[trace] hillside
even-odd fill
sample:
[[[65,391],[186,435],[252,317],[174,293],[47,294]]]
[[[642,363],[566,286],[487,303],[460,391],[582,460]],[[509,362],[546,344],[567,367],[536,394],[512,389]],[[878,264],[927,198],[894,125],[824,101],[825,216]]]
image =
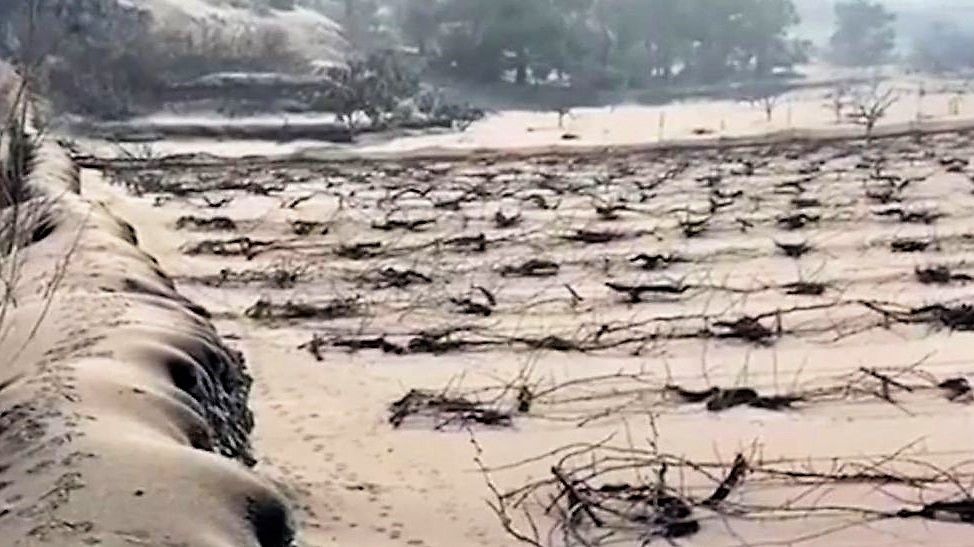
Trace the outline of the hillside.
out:
[[[252,0],[231,2],[225,0],[131,0],[133,4],[143,6],[151,11],[155,19],[163,25],[184,29],[189,25],[197,25],[201,27],[207,23],[229,27],[252,28],[277,28],[286,31],[290,44],[300,52],[312,59],[329,61],[339,59],[344,55],[346,46],[341,27],[337,22],[318,11],[298,6],[291,10],[279,10],[257,7],[240,7],[249,4],[258,4]]]

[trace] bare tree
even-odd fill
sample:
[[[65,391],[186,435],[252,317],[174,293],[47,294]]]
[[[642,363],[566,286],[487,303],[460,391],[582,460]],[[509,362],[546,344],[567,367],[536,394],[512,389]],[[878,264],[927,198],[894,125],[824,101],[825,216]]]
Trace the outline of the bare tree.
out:
[[[558,128],[563,130],[564,126],[564,121],[565,117],[574,118],[571,107],[566,106],[559,106],[555,108],[558,118]]]
[[[922,120],[924,116],[923,109],[923,105],[924,99],[927,95],[927,91],[925,85],[920,81],[917,88],[917,106],[916,119],[918,122]]]
[[[865,90],[861,90],[854,95],[852,104],[853,110],[849,115],[852,122],[865,128],[867,137],[871,137],[878,122],[885,117],[890,107],[897,102],[900,98],[895,89],[891,88],[883,90],[877,82]]]
[[[960,116],[961,108],[966,96],[970,90],[970,83],[966,81],[952,90],[952,95],[948,102],[948,115],[953,116]]]
[[[839,81],[827,95],[828,102],[826,105],[835,115],[836,124],[841,124],[843,118],[843,114],[849,102],[850,88],[847,84]]]
[[[753,106],[759,106],[765,114],[767,122],[771,122],[773,118],[773,114],[783,95],[784,91],[779,88],[768,87],[759,89],[747,97],[747,101]]]

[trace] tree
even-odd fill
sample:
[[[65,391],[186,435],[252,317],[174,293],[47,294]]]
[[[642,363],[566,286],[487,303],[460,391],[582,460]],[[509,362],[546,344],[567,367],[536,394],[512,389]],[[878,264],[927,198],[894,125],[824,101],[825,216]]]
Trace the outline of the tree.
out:
[[[790,67],[796,63],[807,60],[807,43],[789,37],[788,32],[801,21],[796,8],[792,0],[755,0],[744,3],[742,30],[738,41],[748,63],[757,77],[765,77],[777,68]]]
[[[343,0],[343,8],[342,21],[348,41],[354,46],[356,51],[370,51],[375,47],[376,43],[380,41],[381,29],[375,28],[379,25],[378,16],[381,10],[379,0]]]
[[[955,24],[939,22],[931,25],[918,36],[914,43],[910,61],[913,66],[918,69],[938,73],[967,69],[974,66],[974,34],[962,29]]]
[[[640,85],[652,80],[669,80],[672,76],[680,41],[680,27],[684,23],[683,12],[679,6],[679,0],[601,0],[595,4],[591,15],[592,25],[597,30],[600,37],[595,65],[606,70],[613,69],[624,74],[629,83]]]
[[[324,95],[317,100],[316,108],[334,112],[341,123],[353,131],[357,129],[363,116],[374,127],[382,127],[401,101],[419,95],[419,84],[414,74],[407,70],[396,56],[389,53],[376,53],[360,59],[354,59],[344,67],[336,67],[329,71],[331,85]]]
[[[460,74],[486,80],[497,80],[509,69],[514,71],[516,84],[527,83],[532,67],[543,68],[560,64],[565,30],[563,15],[556,0],[449,0],[444,7],[443,14],[446,31],[444,39],[444,64]],[[548,74],[535,74],[536,78]]]
[[[678,78],[694,83],[713,83],[732,76],[766,77],[778,68],[788,68],[807,57],[807,45],[790,37],[790,31],[800,21],[792,0],[638,0],[600,0],[595,14],[605,22],[615,42],[616,55],[613,60],[636,82],[668,82]]]
[[[7,35],[0,45],[0,55],[17,59],[19,64],[30,68],[47,96],[58,109],[80,114],[92,114],[103,117],[117,117],[133,114],[135,101],[151,100],[152,85],[158,81],[158,75],[139,57],[145,53],[145,37],[150,33],[151,21],[144,10],[112,0],[28,0],[15,2],[1,2],[0,13],[0,36]]]
[[[439,12],[440,8],[438,0],[400,0],[396,8],[396,16],[401,36],[405,43],[416,47],[421,55],[429,54],[431,43],[435,39],[439,29]]]
[[[898,101],[899,97],[893,88],[883,90],[877,82],[867,88],[859,90],[854,96],[852,104],[853,111],[850,115],[852,122],[864,127],[867,137],[871,137],[876,126],[881,119],[885,117],[889,108]]]
[[[873,66],[885,63],[891,59],[895,46],[895,32],[893,25],[897,17],[880,3],[867,0],[845,0],[835,5],[837,27],[830,40],[831,56],[833,61],[839,64],[849,66]]]
[[[457,78],[490,82],[509,77],[520,84],[545,80],[554,74],[562,82],[577,86],[645,86],[674,83],[714,83],[729,78],[766,78],[807,58],[808,44],[797,40],[790,33],[799,20],[792,0],[397,0],[397,31],[404,41],[426,54],[432,66]]]
[[[760,106],[766,117],[766,121],[770,123],[773,119],[773,113],[786,91],[783,87],[771,85],[761,85],[753,88],[746,96],[746,100],[754,106]]]
[[[826,105],[833,113],[835,117],[835,123],[838,124],[842,123],[843,117],[843,113],[848,104],[848,99],[851,91],[849,85],[843,82],[838,82],[826,96],[828,101]]]

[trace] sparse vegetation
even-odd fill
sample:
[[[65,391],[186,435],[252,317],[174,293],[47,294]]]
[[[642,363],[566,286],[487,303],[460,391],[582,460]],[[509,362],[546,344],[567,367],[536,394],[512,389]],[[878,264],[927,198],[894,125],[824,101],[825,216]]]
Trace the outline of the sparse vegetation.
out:
[[[451,104],[439,97],[434,90],[423,89],[416,74],[402,62],[398,56],[388,52],[372,53],[364,58],[350,60],[346,65],[329,69],[330,83],[326,90],[317,95],[311,104],[311,108],[335,113],[341,123],[353,131],[366,124],[373,128],[381,128],[413,122],[420,116],[431,122],[466,123],[476,120],[483,116],[483,112],[477,109]]]
[[[26,190],[26,180],[33,142],[27,132],[28,102],[24,83],[14,72],[12,67],[0,61],[0,141],[0,286],[0,331],[6,332],[7,317],[15,303],[13,290],[17,285],[21,270],[21,249],[28,243],[33,230],[32,207],[25,206]],[[7,335],[0,333],[0,340]]]

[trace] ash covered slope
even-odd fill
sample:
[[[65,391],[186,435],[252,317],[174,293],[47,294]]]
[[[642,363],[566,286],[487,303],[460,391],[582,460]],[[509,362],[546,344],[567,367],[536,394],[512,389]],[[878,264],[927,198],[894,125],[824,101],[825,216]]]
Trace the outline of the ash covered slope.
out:
[[[27,181],[29,197],[0,210],[0,266],[10,287],[0,319],[0,531],[3,545],[166,545],[220,547],[286,547],[293,541],[288,509],[276,492],[247,467],[253,462],[247,437],[253,424],[247,401],[250,383],[240,355],[223,344],[202,310],[179,295],[152,258],[139,249],[134,230],[99,205],[80,198],[78,170],[57,145],[43,141],[35,149]],[[22,221],[10,222],[16,209]]]
[[[335,61],[344,57],[347,47],[341,26],[333,19],[316,10],[296,5],[291,9],[274,9],[267,6],[267,2],[259,0],[240,0],[233,2],[226,0],[131,0],[131,4],[149,11],[160,25],[184,29],[189,25],[221,25],[231,28],[254,28],[279,29],[286,33],[290,46],[309,59],[323,61]]]

